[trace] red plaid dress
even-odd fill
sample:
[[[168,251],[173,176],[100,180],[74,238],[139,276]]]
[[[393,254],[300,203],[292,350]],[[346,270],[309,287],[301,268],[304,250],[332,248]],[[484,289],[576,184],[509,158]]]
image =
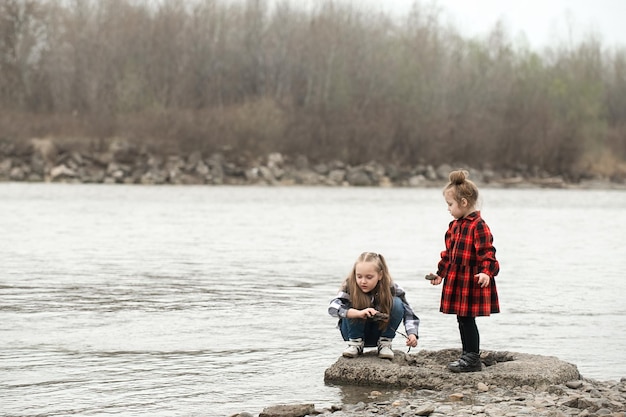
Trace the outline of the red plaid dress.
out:
[[[462,218],[451,221],[445,236],[445,251],[442,251],[437,274],[444,278],[440,307],[440,311],[444,313],[467,317],[486,316],[500,311],[496,283],[494,277],[499,273],[499,264],[495,256],[496,250],[493,244],[493,237],[489,228],[481,217],[480,212],[476,211]],[[486,288],[481,288],[474,275],[481,272],[490,276],[490,283]]]

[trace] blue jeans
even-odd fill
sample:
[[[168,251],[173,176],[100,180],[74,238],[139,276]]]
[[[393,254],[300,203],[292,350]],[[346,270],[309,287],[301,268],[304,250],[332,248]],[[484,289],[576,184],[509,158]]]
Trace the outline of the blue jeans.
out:
[[[394,297],[388,325],[382,332],[378,326],[379,322],[372,320],[355,319],[341,318],[339,327],[344,340],[362,338],[366,347],[372,347],[377,346],[378,339],[381,337],[392,339],[395,337],[395,332],[403,318],[404,314],[404,307],[400,297]]]

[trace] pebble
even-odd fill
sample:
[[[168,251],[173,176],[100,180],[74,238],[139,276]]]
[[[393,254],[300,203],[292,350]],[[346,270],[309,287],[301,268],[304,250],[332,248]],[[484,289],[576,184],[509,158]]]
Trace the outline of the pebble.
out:
[[[489,389],[489,387],[485,384],[481,382],[480,381],[477,385],[477,387],[478,391],[483,392],[487,392]]]

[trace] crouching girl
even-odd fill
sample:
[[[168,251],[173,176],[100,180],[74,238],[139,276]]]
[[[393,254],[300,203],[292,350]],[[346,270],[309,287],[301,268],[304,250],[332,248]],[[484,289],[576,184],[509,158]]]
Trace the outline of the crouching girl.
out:
[[[348,342],[348,346],[343,352],[343,356],[352,358],[362,354],[364,347],[377,347],[379,357],[387,359],[393,359],[392,341],[401,321],[404,321],[406,333],[406,345],[410,347],[417,347],[419,319],[415,314],[407,301],[404,290],[393,282],[383,255],[371,252],[364,252],[357,259],[350,273],[343,283],[337,296],[330,303],[328,311],[331,316],[339,318],[339,329],[344,340]]]

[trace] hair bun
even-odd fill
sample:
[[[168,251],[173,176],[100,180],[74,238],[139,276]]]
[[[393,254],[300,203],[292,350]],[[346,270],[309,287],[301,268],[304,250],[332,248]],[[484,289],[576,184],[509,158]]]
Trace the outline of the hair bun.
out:
[[[463,170],[455,170],[457,171],[452,171],[449,175],[449,179],[450,183],[457,185],[464,183],[469,174],[467,171]]]

